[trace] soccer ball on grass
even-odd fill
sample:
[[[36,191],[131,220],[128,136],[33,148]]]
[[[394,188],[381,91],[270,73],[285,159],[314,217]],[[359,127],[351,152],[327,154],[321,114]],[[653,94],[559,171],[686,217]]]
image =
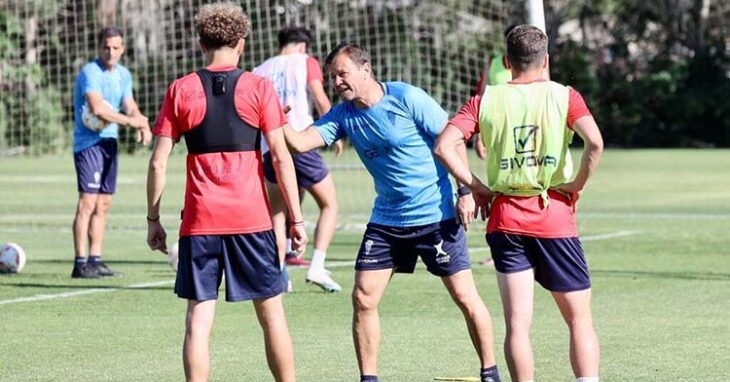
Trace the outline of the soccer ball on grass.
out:
[[[24,268],[26,261],[26,257],[22,248],[18,245],[9,241],[8,243],[0,244],[0,273],[18,273]]]

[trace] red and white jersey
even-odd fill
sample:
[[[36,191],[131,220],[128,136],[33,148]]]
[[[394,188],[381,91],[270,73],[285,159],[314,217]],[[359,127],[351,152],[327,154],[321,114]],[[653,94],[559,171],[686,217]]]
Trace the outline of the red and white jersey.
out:
[[[301,132],[313,123],[311,96],[308,91],[307,86],[311,81],[318,80],[323,82],[323,75],[318,61],[308,54],[292,54],[278,55],[267,60],[252,70],[256,74],[268,78],[272,81],[282,108],[290,105],[291,109],[287,114],[288,122],[292,128]],[[262,152],[268,151],[268,147],[263,143]]]
[[[261,153],[255,150],[235,152],[216,152],[187,155],[187,175],[183,219],[180,229],[180,236],[235,234],[261,232],[272,228],[268,199],[265,191]],[[206,114],[207,106],[206,94],[200,78],[196,73],[191,73],[176,80],[169,86],[153,132],[157,136],[171,137],[176,143],[185,134],[201,124]],[[235,106],[237,115],[251,127],[260,129],[263,135],[285,125],[285,118],[269,80],[245,71],[240,77],[235,88]],[[220,67],[207,67],[211,71],[229,71],[236,68],[232,66]]]

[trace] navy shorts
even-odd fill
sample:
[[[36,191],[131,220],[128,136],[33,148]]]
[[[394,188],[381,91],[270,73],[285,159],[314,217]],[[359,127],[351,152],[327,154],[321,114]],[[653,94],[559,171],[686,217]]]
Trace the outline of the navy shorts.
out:
[[[321,181],[329,174],[329,170],[324,160],[320,155],[318,150],[313,150],[304,153],[292,155],[298,186],[305,188],[310,188]],[[275,184],[277,183],[275,171],[272,163],[270,151],[263,156],[263,162],[264,174],[267,181]]]
[[[548,290],[558,292],[567,292],[587,289],[591,287],[590,275],[581,244],[578,237],[561,238],[541,238],[497,232],[493,232],[486,235],[486,239],[491,251],[496,270],[502,273],[514,273],[533,268],[535,280]]]
[[[118,170],[117,139],[101,139],[97,144],[73,154],[77,177],[77,184],[78,192],[82,193],[97,194],[114,194],[116,189],[117,174]]]
[[[471,263],[466,244],[466,238],[462,227],[454,218],[436,223],[421,226],[409,227],[395,227],[369,223],[365,232],[357,257],[355,269],[359,271],[363,271],[395,268],[396,273],[413,273],[419,255],[430,273],[440,277],[449,276],[463,270],[471,268]]]
[[[273,230],[254,233],[229,235],[198,235],[181,237],[179,241],[179,260],[175,285],[175,293],[182,298],[201,301],[217,299],[222,277],[225,273],[226,301],[230,302],[270,298],[283,292],[279,262]]]

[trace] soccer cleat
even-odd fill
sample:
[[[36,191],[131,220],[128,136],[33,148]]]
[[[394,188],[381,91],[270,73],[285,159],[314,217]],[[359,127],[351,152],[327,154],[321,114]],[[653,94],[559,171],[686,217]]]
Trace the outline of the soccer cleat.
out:
[[[341,291],[341,286],[334,281],[328,274],[324,272],[308,272],[306,279],[307,283],[316,285],[323,289],[324,291],[332,293]]]
[[[108,277],[121,276],[122,274],[123,273],[119,272],[113,270],[107,265],[103,262],[100,263],[94,266],[97,270],[99,276],[104,277]]]
[[[98,268],[91,266],[87,264],[83,264],[85,265],[75,266],[71,275],[72,278],[98,278],[102,276],[98,273]]]
[[[288,266],[305,267],[309,266],[310,265],[310,261],[306,260],[301,257],[297,256],[295,252],[291,252],[286,254],[285,261]]]

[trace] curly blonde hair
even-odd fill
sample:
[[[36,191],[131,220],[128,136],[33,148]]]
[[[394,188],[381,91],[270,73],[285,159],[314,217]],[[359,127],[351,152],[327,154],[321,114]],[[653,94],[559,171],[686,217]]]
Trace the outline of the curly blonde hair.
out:
[[[251,24],[250,20],[240,5],[230,2],[202,5],[195,19],[195,28],[200,39],[201,44],[208,49],[216,49],[225,46],[232,48],[236,46],[240,39],[246,38],[251,31]]]

